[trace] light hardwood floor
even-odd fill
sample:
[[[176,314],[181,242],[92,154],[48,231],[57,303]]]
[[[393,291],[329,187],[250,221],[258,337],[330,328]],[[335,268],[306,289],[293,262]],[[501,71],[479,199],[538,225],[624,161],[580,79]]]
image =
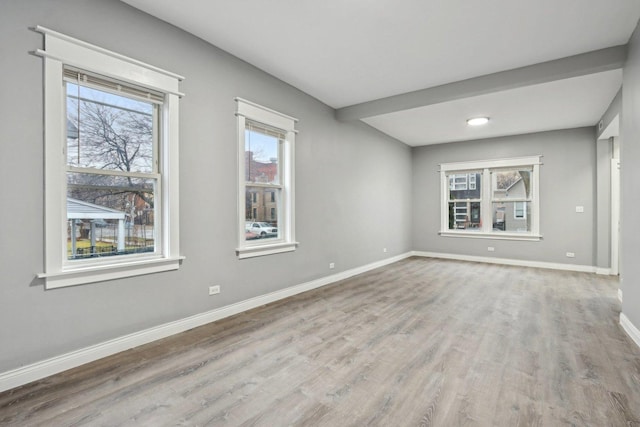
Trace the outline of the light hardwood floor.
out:
[[[616,279],[590,274],[419,258],[413,258],[319,289],[315,290],[156,342],[0,394],[0,425],[76,426],[169,425],[192,426],[454,426],[461,425],[490,426],[640,426],[640,351],[618,325],[620,307]]]

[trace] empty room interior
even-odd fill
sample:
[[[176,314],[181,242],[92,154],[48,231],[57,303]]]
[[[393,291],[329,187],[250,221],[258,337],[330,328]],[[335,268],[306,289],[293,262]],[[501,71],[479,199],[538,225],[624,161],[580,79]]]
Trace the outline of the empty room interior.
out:
[[[526,1],[354,1],[348,2],[156,0],[1,0],[0,5],[0,57],[2,61],[0,235],[0,425],[31,426],[95,425],[362,426],[459,425],[640,426],[640,114],[640,3],[636,0]]]

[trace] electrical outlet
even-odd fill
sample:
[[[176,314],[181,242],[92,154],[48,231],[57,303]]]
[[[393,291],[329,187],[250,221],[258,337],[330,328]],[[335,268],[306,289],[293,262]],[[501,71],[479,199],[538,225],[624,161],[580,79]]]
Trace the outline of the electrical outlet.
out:
[[[329,269],[334,269],[335,267],[335,263],[331,262],[330,264],[329,262]]]
[[[209,295],[213,295],[218,294],[220,293],[221,289],[219,285],[214,285],[216,286],[210,286],[209,289]]]
[[[386,253],[387,252],[387,248],[383,248],[383,253]]]
[[[490,252],[494,252],[495,250],[495,248],[490,246],[489,248],[488,246],[487,250]]]
[[[576,213],[582,213],[586,212],[584,210],[584,206],[576,206]]]
[[[567,252],[566,255],[566,257],[573,258],[575,257],[575,253],[571,252]]]

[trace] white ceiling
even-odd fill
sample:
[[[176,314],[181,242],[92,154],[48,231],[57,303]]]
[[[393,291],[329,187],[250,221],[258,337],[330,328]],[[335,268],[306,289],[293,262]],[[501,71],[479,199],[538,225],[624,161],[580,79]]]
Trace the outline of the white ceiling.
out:
[[[260,68],[337,109],[382,98],[539,63],[627,43],[640,17],[640,0],[493,0],[489,2],[471,2],[466,0],[361,0],[312,2],[301,0],[238,0],[234,1],[208,0],[122,0],[133,6],[183,29]],[[620,72],[606,72],[490,94],[371,117],[363,117],[364,121],[410,145],[417,145],[588,125],[594,125],[615,95],[621,84]],[[472,110],[490,113],[493,119],[486,129],[472,131],[461,127]]]
[[[601,117],[620,87],[623,75],[620,69],[595,74],[530,86],[447,102],[363,119],[368,124],[412,146],[485,138],[551,130],[572,128],[595,125]],[[474,127],[466,125],[466,118],[487,116],[491,118],[487,125]]]

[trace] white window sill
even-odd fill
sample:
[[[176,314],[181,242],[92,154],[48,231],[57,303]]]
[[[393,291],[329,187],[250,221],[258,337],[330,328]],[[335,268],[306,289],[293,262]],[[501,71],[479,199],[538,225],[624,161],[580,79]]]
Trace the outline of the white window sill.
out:
[[[176,257],[172,258],[164,258],[148,259],[130,262],[68,269],[59,272],[45,273],[39,273],[36,277],[45,279],[45,288],[49,289],[86,284],[91,283],[136,276],[179,269],[181,261],[186,257]]]
[[[254,246],[248,246],[237,248],[236,251],[239,259],[243,259],[248,258],[262,256],[295,251],[295,250],[299,242],[284,242],[282,243],[266,244]]]
[[[443,237],[450,237],[473,238],[483,239],[506,240],[531,241],[538,241],[542,240],[542,235],[538,235],[521,233],[496,233],[498,232],[490,233],[475,231],[458,231],[448,230],[446,231],[440,231],[439,235]]]

